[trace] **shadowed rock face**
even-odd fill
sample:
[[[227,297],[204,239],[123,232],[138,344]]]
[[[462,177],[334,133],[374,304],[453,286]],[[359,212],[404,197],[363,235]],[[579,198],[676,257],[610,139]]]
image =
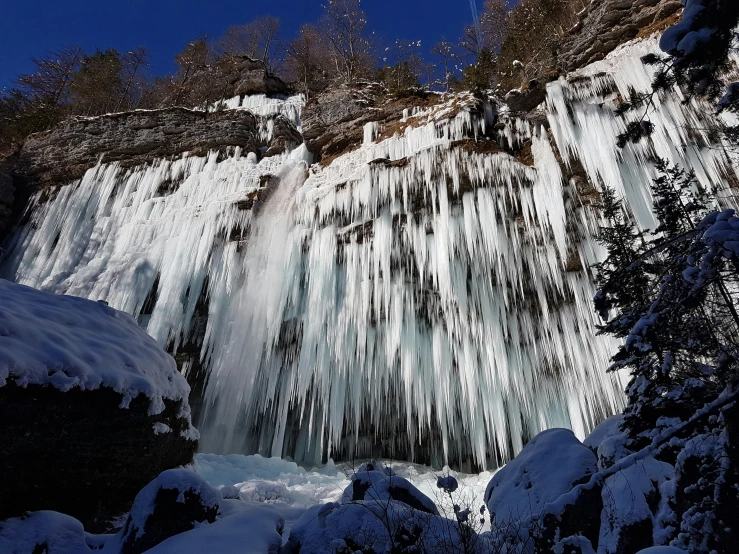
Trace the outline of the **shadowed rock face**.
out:
[[[301,143],[300,136],[288,120],[280,121],[270,144],[264,145],[259,139],[258,118],[248,111],[230,110],[208,113],[180,108],[171,108],[161,110],[128,112],[93,118],[73,118],[46,132],[33,135],[27,140],[13,168],[13,173],[31,185],[60,185],[83,176],[86,170],[95,165],[101,157],[106,162],[120,161],[124,167],[150,163],[153,159],[188,153],[201,156],[211,150],[240,146],[245,152],[256,151],[261,147],[288,142]]]
[[[2,239],[4,230],[12,217],[14,202],[15,204],[15,189],[8,165],[0,163],[0,242]]]
[[[560,49],[560,67],[567,71],[572,71],[594,62],[604,59],[606,55],[622,44],[639,36],[646,36],[663,29],[668,19],[683,8],[679,0],[605,0],[591,3],[580,15],[580,21],[570,32],[570,37],[565,39]]]
[[[0,435],[0,464],[7,479],[0,479],[0,519],[22,515],[26,511],[53,510],[74,516],[91,532],[107,531],[106,525],[109,520],[128,510],[140,489],[164,470],[191,462],[198,443],[180,435],[190,427],[187,418],[181,416],[179,404],[165,399],[165,411],[155,417],[148,414],[149,400],[141,394],[125,409],[119,408],[123,396],[109,389],[60,391],[52,387],[33,385],[22,388],[11,383],[0,388],[0,419],[3,423],[3,431]],[[166,425],[172,430],[157,434],[154,429],[155,422]]]

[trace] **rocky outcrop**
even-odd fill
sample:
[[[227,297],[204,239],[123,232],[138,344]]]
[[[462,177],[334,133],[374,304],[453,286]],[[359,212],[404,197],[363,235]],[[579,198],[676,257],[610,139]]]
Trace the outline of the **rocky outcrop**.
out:
[[[7,478],[0,479],[0,519],[22,515],[26,510],[56,510],[78,518],[90,532],[105,530],[107,521],[127,510],[139,489],[163,471],[190,462],[197,447],[198,432],[191,427],[187,382],[177,370],[173,359],[127,315],[98,302],[47,293],[0,280],[0,463]]]
[[[200,86],[218,90],[221,98],[258,94],[287,94],[289,90],[288,86],[279,78],[269,73],[264,63],[246,56],[228,55],[221,58],[211,67],[193,74],[189,81],[196,88]]]
[[[683,8],[679,0],[605,0],[601,2],[592,2],[580,14],[580,21],[563,41],[559,49],[559,65],[562,70],[573,71],[593,62],[601,60],[620,45],[640,36],[648,36],[654,32],[662,30],[673,21],[673,17]]]
[[[300,136],[290,122],[280,116],[276,116],[272,140],[265,144],[260,137],[258,117],[245,110],[225,110],[208,113],[179,108],[149,111],[141,110],[92,118],[78,117],[66,121],[50,131],[33,135],[27,140],[13,168],[14,175],[31,185],[58,185],[79,178],[99,161],[112,162],[116,161],[127,167],[151,163],[153,159],[178,155],[188,152],[194,155],[203,155],[212,150],[239,147],[246,152],[256,152],[263,147],[272,148],[273,153],[283,150],[286,143],[300,143]]]
[[[315,161],[325,163],[341,154],[359,147],[364,141],[364,124],[371,122],[377,122],[389,127],[403,118],[404,110],[416,107],[430,107],[439,102],[439,96],[431,93],[426,97],[412,97],[400,99],[389,99],[387,90],[379,83],[362,83],[352,88],[345,87],[327,91],[312,98],[303,109],[302,118],[303,137],[308,148],[314,156]]]

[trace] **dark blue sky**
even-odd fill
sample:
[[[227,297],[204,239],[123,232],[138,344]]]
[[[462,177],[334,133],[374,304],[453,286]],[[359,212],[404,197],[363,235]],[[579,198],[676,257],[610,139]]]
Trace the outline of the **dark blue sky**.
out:
[[[40,56],[63,45],[80,44],[87,52],[99,48],[112,47],[121,51],[143,45],[150,51],[153,74],[164,74],[173,68],[173,56],[183,48],[188,41],[202,35],[217,37],[230,25],[244,23],[260,15],[270,13],[280,18],[283,24],[282,37],[292,37],[302,23],[315,21],[321,13],[321,0],[204,0],[3,0],[3,15],[0,19],[0,88],[11,86],[18,75],[31,71],[33,67],[28,59],[32,56]],[[389,42],[397,38],[423,41],[424,51],[444,35],[452,41],[460,36],[463,27],[471,22],[469,0],[363,0],[363,6],[368,15],[369,25]],[[477,0],[478,8],[484,0]]]

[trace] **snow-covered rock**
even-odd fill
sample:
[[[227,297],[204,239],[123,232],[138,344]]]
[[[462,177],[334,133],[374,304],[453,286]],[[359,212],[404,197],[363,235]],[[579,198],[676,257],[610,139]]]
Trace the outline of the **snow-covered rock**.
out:
[[[636,554],[685,554],[685,551],[674,547],[668,546],[652,546],[641,550]]]
[[[139,492],[124,527],[119,533],[122,554],[139,554],[155,546],[168,538],[194,528],[198,523],[215,521],[222,498],[220,491],[211,486],[199,474],[187,469],[172,469],[162,473]]]
[[[539,550],[553,547],[558,540],[575,534],[582,535],[596,545],[600,523],[601,501],[599,488],[582,493],[574,504],[558,506],[557,501],[560,496],[572,490],[574,486],[587,480],[597,469],[595,454],[578,440],[569,429],[550,429],[535,436],[515,458],[494,475],[485,492],[487,507],[497,526],[518,526],[531,534]]]
[[[344,491],[341,502],[345,504],[360,501],[366,501],[383,502],[396,501],[407,505],[414,509],[435,515],[439,513],[437,508],[433,501],[421,492],[405,478],[395,475],[391,469],[385,467],[379,462],[373,461],[363,465],[351,477],[351,483]]]
[[[306,511],[293,526],[283,552],[290,554],[343,554],[357,551],[392,552],[411,552],[416,551],[434,553],[457,551],[460,547],[459,527],[455,521],[410,508],[407,504],[393,500],[381,501],[364,500],[341,504],[329,503],[315,506]]]
[[[602,490],[603,510],[601,516],[601,528],[598,546],[600,554],[619,554],[625,552],[633,552],[637,549],[654,544],[655,521],[661,500],[660,489],[664,482],[672,478],[674,469],[671,465],[648,457],[632,466],[606,479]]]
[[[606,419],[596,426],[587,437],[583,440],[583,444],[592,450],[597,451],[601,443],[607,438],[619,432],[623,418],[623,414],[617,414]]]
[[[147,554],[202,554],[206,553],[229,554],[277,554],[280,550],[284,520],[280,515],[268,508],[257,506],[251,506],[241,503],[240,509],[207,525],[201,525],[189,531],[173,536],[147,551]]]
[[[51,294],[0,279],[0,387],[10,382],[24,388],[29,385],[51,386],[62,391],[73,389],[92,390],[105,387],[122,394],[122,408],[141,393],[150,399],[150,414],[157,414],[164,411],[164,399],[187,403],[189,387],[184,377],[178,372],[173,358],[139,327],[134,319],[127,314],[111,308],[103,303],[70,296]]]
[[[77,517],[90,531],[106,530],[107,521],[127,510],[138,490],[163,470],[190,462],[197,445],[198,432],[191,426],[187,381],[177,370],[173,359],[127,315],[98,302],[67,296],[58,296],[0,280],[0,420],[3,426],[0,436],[0,466],[12,479],[0,479],[0,518],[18,516],[28,510],[54,510]],[[38,467],[52,467],[54,471],[38,472]]]
[[[489,511],[500,521],[522,521],[539,515],[546,504],[555,500],[596,471],[596,458],[592,451],[581,443],[569,429],[550,429],[535,436],[515,458],[494,475],[485,492],[485,498]]]
[[[36,553],[57,554],[84,554],[92,551],[88,546],[86,540],[86,534],[81,523],[72,517],[52,511],[39,511],[17,518],[10,519],[0,522],[0,552],[7,554],[32,554]]]

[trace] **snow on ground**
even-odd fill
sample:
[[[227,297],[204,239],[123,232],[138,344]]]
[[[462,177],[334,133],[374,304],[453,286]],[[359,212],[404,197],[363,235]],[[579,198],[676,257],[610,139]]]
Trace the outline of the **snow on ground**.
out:
[[[57,554],[78,554],[85,553],[90,551],[85,541],[85,534],[82,524],[77,520],[69,516],[53,511],[40,511],[31,514],[25,518],[15,518],[3,521],[0,527],[0,552],[11,554],[23,554],[42,551]],[[35,547],[39,544],[46,544],[46,550],[40,550]]]
[[[280,514],[268,507],[260,507],[236,500],[228,500],[221,504],[222,517],[212,524],[198,526],[193,530],[173,536],[146,552],[150,554],[199,554],[210,552],[221,554],[277,554],[284,538],[278,534],[285,522]]]
[[[259,455],[230,455],[196,454],[194,468],[204,479],[217,488],[234,487],[239,490],[241,498],[245,505],[265,507],[275,511],[285,519],[283,541],[287,540],[291,528],[303,513],[312,506],[334,502],[341,502],[342,493],[351,483],[351,476],[360,469],[361,461],[355,461],[354,465],[330,461],[325,466],[306,469],[293,462],[279,458],[266,458]],[[442,475],[454,475],[461,486],[455,493],[455,502],[461,505],[469,504],[475,510],[483,505],[483,493],[494,472],[485,472],[478,474],[461,474],[447,469],[438,471],[426,466],[404,462],[381,460],[383,465],[392,469],[395,474],[408,480],[420,491],[436,503],[442,516],[452,517],[453,506],[437,487],[437,476]]]
[[[164,408],[163,399],[178,401],[187,400],[190,389],[184,377],[178,372],[174,359],[129,316],[102,303],[76,297],[51,294],[0,279],[0,387],[10,380],[23,387],[31,384],[52,386],[64,392],[76,387],[86,390],[108,387],[124,395],[122,407],[141,393],[151,399],[150,414],[159,414]]]

